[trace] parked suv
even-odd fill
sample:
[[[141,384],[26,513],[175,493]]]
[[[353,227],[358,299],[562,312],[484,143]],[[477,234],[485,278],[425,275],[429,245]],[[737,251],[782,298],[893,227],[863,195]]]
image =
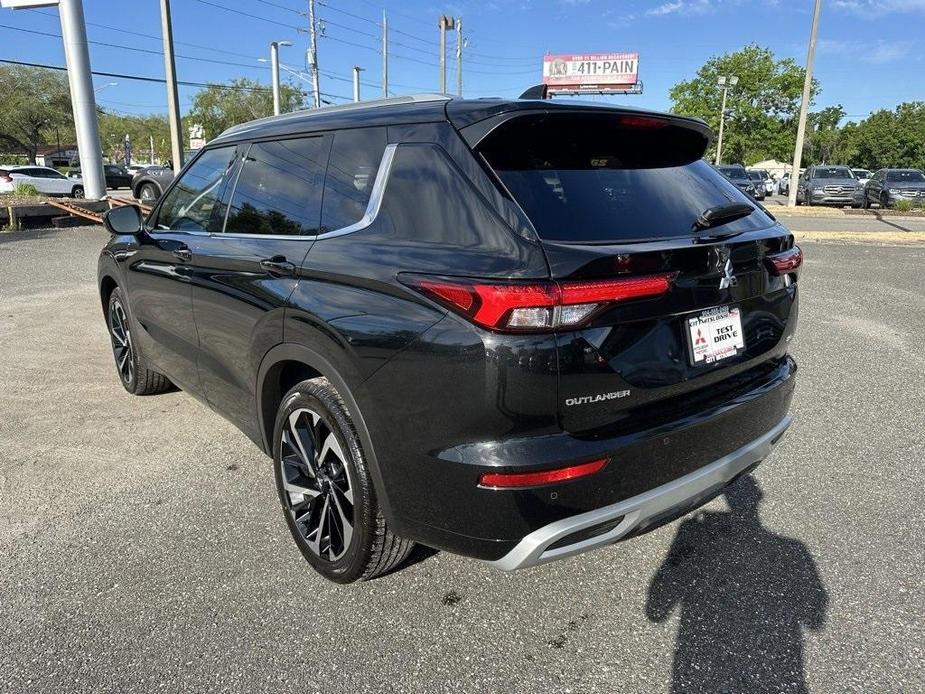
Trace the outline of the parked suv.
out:
[[[734,164],[730,165],[720,165],[715,168],[742,192],[754,199],[764,199],[763,187],[759,193],[760,183],[752,179],[744,167],[739,164]]]
[[[878,204],[882,209],[891,207],[900,200],[907,200],[913,205],[925,205],[925,173],[915,169],[880,169],[872,176],[863,189],[863,207],[868,209],[871,204]]]
[[[804,174],[799,178],[796,198],[797,204],[814,205],[828,205],[860,207],[863,200],[863,188],[848,166],[819,165],[808,167]]]
[[[617,107],[522,100],[464,100],[419,96],[294,113],[234,127],[208,144],[170,186],[145,221],[131,205],[110,210],[105,220],[112,234],[99,259],[99,289],[120,380],[131,394],[158,393],[176,384],[231,420],[273,459],[277,489],[290,532],[306,560],[325,577],[342,583],[372,577],[400,564],[416,542],[481,559],[505,571],[551,561],[638,534],[696,507],[769,455],[787,427],[796,367],[787,350],[797,322],[797,276],[803,256],[786,229],[701,159],[711,135],[702,121]]]

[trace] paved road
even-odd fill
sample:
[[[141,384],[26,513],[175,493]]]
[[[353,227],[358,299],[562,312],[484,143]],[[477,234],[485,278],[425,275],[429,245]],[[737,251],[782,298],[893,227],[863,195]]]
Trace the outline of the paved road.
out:
[[[345,588],[325,583],[306,567],[290,541],[274,494],[269,462],[243,435],[184,393],[132,399],[116,381],[94,287],[95,255],[105,237],[98,228],[0,235],[0,691],[321,691],[640,692],[677,690],[798,691],[925,691],[925,556],[922,552],[925,360],[925,293],[921,278],[925,248],[809,243],[802,287],[801,328],[793,349],[801,365],[794,424],[772,459],[693,519],[582,557],[509,575],[449,554],[417,554],[415,564],[377,581]]]

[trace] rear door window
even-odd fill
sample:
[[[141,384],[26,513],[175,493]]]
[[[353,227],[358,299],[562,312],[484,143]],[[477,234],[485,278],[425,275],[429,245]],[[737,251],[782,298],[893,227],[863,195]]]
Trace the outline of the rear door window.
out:
[[[199,156],[171,189],[166,193],[157,214],[156,229],[165,230],[197,231],[214,232],[220,230],[223,219],[223,207],[219,204],[226,179],[236,161],[236,146],[226,146],[205,151]]]
[[[324,173],[327,156],[327,137],[313,137],[252,144],[246,154],[232,194],[225,229],[226,233],[272,235],[316,235],[319,230]]]
[[[709,164],[699,158],[702,148],[686,158],[694,162],[674,166],[668,153],[694,149],[675,128],[634,129],[615,126],[613,116],[592,118],[580,113],[563,119],[548,117],[518,117],[499,127],[477,148],[511,195],[520,204],[542,239],[575,243],[601,243],[639,241],[690,235],[695,221],[705,209],[734,202],[754,203]],[[721,226],[724,232],[741,232],[770,227],[774,222],[758,208],[750,215]]]
[[[336,230],[359,222],[365,214],[373,186],[387,141],[385,128],[363,128],[339,131],[334,137],[325,180],[322,216],[322,231]]]

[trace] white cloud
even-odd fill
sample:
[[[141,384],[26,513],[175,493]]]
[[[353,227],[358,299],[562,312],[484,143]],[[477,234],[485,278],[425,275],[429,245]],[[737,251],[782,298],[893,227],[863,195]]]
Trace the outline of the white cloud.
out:
[[[661,4],[646,11],[645,15],[652,16],[664,16],[674,14],[684,15],[697,14],[704,14],[714,10],[713,0],[669,0]]]
[[[907,41],[880,41],[873,49],[861,55],[861,61],[873,64],[885,64],[899,60],[907,56],[911,51],[915,42]]]
[[[837,8],[865,16],[879,15],[897,13],[925,13],[925,0],[834,0],[833,4]]]
[[[821,54],[837,55],[846,53],[852,49],[852,44],[847,41],[839,40],[823,39],[818,42],[817,49],[818,53]],[[853,47],[856,48],[856,43]]]

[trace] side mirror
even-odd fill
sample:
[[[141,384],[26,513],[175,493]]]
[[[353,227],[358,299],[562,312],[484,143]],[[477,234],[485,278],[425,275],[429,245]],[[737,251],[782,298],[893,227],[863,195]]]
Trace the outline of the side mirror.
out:
[[[132,235],[137,234],[143,230],[143,221],[140,209],[135,205],[127,205],[113,208],[104,213],[103,218],[103,223],[110,233],[116,235]]]

